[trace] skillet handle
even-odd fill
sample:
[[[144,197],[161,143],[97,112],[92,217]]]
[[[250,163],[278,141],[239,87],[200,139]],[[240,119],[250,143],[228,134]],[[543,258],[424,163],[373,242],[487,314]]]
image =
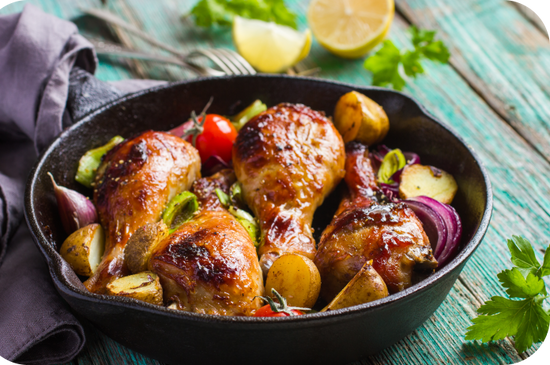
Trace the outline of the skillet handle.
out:
[[[69,87],[67,103],[67,110],[72,119],[73,123],[78,121],[92,111],[124,95],[123,93],[111,85],[98,79],[87,71],[75,66],[71,71],[69,75]]]

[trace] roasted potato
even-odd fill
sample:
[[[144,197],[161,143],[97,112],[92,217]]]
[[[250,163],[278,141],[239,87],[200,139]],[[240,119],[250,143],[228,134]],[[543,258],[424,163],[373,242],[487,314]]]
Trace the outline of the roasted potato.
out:
[[[340,292],[322,311],[335,310],[365,303],[386,297],[389,295],[387,287],[381,276],[376,271],[372,266],[372,259],[371,261],[366,262],[362,268]]]
[[[318,298],[321,286],[321,280],[319,272],[313,261],[301,255],[295,254],[285,254],[277,259],[272,265],[268,273],[265,288],[265,293],[271,293],[272,287],[285,298],[289,306],[303,307],[312,308]]]
[[[458,187],[456,182],[452,175],[442,170],[429,166],[417,164],[405,166],[401,176],[401,182],[399,186],[399,194],[401,198],[406,199],[418,196],[427,196],[446,204],[451,203],[457,191]]]
[[[155,247],[169,235],[169,230],[164,222],[160,221],[160,222],[147,224],[138,229],[130,238],[127,243],[124,250],[124,260],[131,273],[137,273],[145,271],[148,269],[148,261]]]
[[[129,297],[157,305],[163,305],[163,292],[158,275],[149,271],[145,271],[140,273],[120,278],[113,281],[106,286],[107,292],[108,295],[112,295]]]
[[[97,268],[104,252],[105,240],[104,231],[100,224],[90,224],[74,232],[65,240],[60,249],[61,255],[78,275],[87,276],[91,276]]]
[[[368,145],[372,145],[381,142],[385,137],[389,130],[389,121],[385,112],[381,106],[366,96],[356,91],[352,91],[342,96],[337,103],[334,112],[334,125],[343,137],[344,144],[355,139]]]

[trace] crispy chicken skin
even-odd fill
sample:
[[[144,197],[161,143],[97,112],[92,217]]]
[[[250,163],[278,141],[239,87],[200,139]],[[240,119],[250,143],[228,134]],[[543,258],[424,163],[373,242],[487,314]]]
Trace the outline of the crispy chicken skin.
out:
[[[344,176],[345,151],[342,138],[333,125],[323,114],[300,104],[290,104],[284,103],[271,108],[257,116],[246,124],[239,133],[233,148],[233,163],[238,180],[242,183],[245,200],[259,220],[261,229],[260,264],[265,275],[275,259],[284,253],[298,253],[313,259],[316,249],[311,230],[313,215],[316,209]]]
[[[255,297],[264,294],[263,279],[254,245],[249,235],[242,225],[221,205],[214,189],[219,188],[227,193],[235,178],[233,171],[228,168],[210,177],[199,179],[194,183],[192,191],[198,198],[200,205],[200,211],[193,219],[185,223],[156,247],[149,261],[149,269],[159,275],[164,292],[165,303],[175,303],[178,309],[199,313],[222,315],[252,315],[261,305],[260,299]]]
[[[321,274],[323,285],[321,294],[325,300],[330,301],[355,275],[367,260],[373,260],[372,266],[384,280],[391,294],[403,290],[411,285],[411,278],[414,267],[418,265],[427,269],[437,268],[437,263],[433,256],[429,240],[419,219],[404,203],[388,203],[378,187],[366,146],[357,142],[351,142],[346,145],[346,173],[345,180],[348,187],[348,194],[341,203],[331,223],[323,232],[314,261]]]
[[[137,229],[145,224],[160,220],[164,207],[173,196],[188,189],[196,178],[200,176],[201,161],[198,152],[192,145],[178,137],[162,132],[147,131],[132,139],[127,140],[116,146],[106,154],[96,176],[93,199],[99,215],[100,221],[106,232],[105,252],[97,271],[84,284],[89,291],[104,294],[106,285],[115,279],[130,274],[124,263],[123,254],[124,248],[129,238]]]

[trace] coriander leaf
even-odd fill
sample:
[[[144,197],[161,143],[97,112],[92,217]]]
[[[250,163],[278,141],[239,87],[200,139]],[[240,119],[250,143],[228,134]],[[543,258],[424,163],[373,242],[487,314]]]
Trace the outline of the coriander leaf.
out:
[[[193,8],[191,11],[197,25],[204,27],[209,27],[214,24],[225,25],[231,25],[234,13],[227,8],[226,1],[222,0],[200,0]]]
[[[544,341],[549,330],[550,316],[546,313],[542,307],[542,296],[539,301],[535,300],[530,301],[526,307],[524,308],[523,315],[520,319],[519,326],[515,338],[515,347],[520,354],[525,351],[535,343]]]
[[[520,236],[513,236],[512,239],[507,240],[507,244],[511,254],[511,261],[521,272],[525,277],[530,272],[534,273],[540,268],[540,264],[536,257],[532,246],[529,241],[524,238]]]
[[[508,336],[513,336],[517,334],[518,328],[520,323],[518,319],[522,317],[524,309],[532,299],[527,299],[519,301],[512,300],[496,296],[493,297],[478,309],[478,313],[485,314],[473,319],[474,325],[469,327],[465,337],[466,340],[473,340],[477,339],[485,342],[503,339]]]
[[[296,21],[297,15],[286,7],[283,0],[265,0],[269,5],[270,3],[271,8],[269,12],[273,18],[273,21],[279,24],[288,26],[297,29],[297,23]]]
[[[422,59],[428,59],[444,63],[448,62],[450,55],[449,51],[442,41],[434,41],[436,31],[420,30],[413,26],[411,26],[410,31],[412,37],[411,41],[414,47],[413,50],[400,51],[390,40],[385,41],[380,49],[366,60],[364,64],[365,68],[373,73],[373,85],[382,86],[391,85],[395,89],[400,90],[406,85],[402,72],[411,77],[415,77],[419,74],[425,73],[421,63]]]
[[[420,52],[414,51],[407,51],[402,57],[402,62],[405,73],[409,76],[414,77],[418,74],[424,73],[424,70],[420,62],[421,56]]]
[[[550,254],[546,253],[542,268],[535,256],[534,250],[530,242],[523,237],[515,236],[506,242],[511,253],[511,261],[517,266],[509,270],[505,270],[498,274],[498,278],[510,297],[526,298],[522,300],[513,300],[497,296],[493,297],[477,310],[481,315],[471,321],[475,324],[467,329],[465,340],[478,339],[484,342],[502,339],[508,336],[514,336],[516,349],[521,353],[528,349],[535,342],[544,341],[550,325],[550,311],[544,311],[543,302],[547,297],[545,284],[541,278],[550,268]]]
[[[283,0],[199,0],[195,5],[191,11],[197,25],[205,27],[209,27],[215,24],[223,26],[231,25],[235,16],[266,21],[272,21],[278,24],[285,25],[297,29],[296,14],[288,9],[285,5]]]
[[[436,41],[425,46],[421,48],[421,50],[425,57],[429,59],[434,61],[438,61],[442,63],[447,63],[450,57],[450,53],[448,49],[442,41]]]
[[[412,42],[415,47],[420,45],[423,43],[428,43],[432,42],[435,36],[436,32],[437,31],[424,30],[420,30],[414,26],[412,26],[408,29],[412,36]]]
[[[391,40],[386,40],[381,48],[372,56],[367,59],[364,64],[365,68],[373,73],[373,85],[378,86],[384,86],[390,84],[397,90],[401,90],[405,86],[405,81],[400,74],[399,69],[399,65],[401,62],[401,55],[400,51]]]
[[[544,291],[544,282],[530,271],[526,279],[516,267],[511,270],[507,270],[503,271],[497,275],[503,287],[507,288],[507,292],[510,297],[527,298],[535,296]]]
[[[543,264],[541,270],[541,275],[539,276],[543,277],[549,275],[550,275],[550,246],[548,249],[547,247],[544,257]]]

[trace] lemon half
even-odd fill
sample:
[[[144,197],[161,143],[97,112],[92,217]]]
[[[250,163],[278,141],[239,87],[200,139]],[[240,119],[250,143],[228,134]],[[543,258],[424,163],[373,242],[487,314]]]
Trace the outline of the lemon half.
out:
[[[357,58],[363,56],[381,42],[389,30],[394,14],[394,0],[312,0],[308,8],[307,19],[314,35],[321,45],[331,52],[339,56],[347,58]]]
[[[276,24],[276,23],[250,19],[235,17],[232,30],[233,36],[233,40],[238,52],[258,71],[268,73],[274,73],[286,71],[290,67],[294,65],[308,55],[311,45],[311,33],[309,29],[304,32],[299,32],[289,27]]]

